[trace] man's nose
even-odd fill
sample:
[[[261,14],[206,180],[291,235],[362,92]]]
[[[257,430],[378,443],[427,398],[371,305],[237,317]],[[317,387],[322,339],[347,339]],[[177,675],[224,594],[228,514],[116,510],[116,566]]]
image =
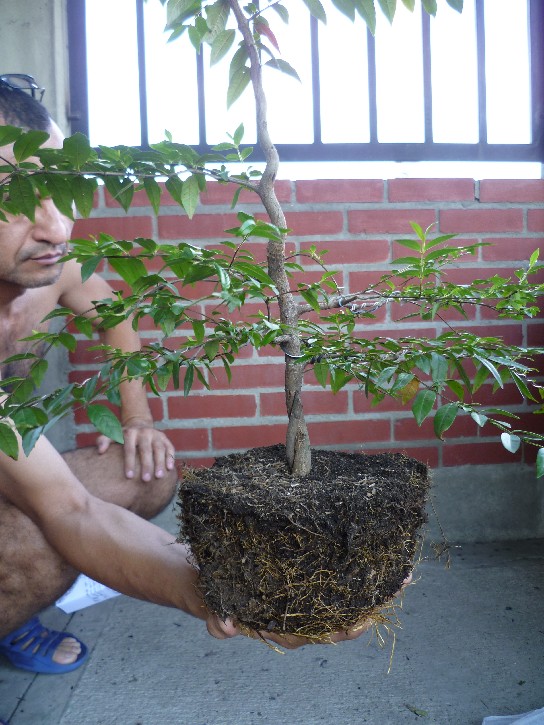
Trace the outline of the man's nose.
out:
[[[51,199],[41,199],[41,206],[36,207],[33,235],[36,240],[53,244],[66,244],[70,237],[73,222],[59,211]]]

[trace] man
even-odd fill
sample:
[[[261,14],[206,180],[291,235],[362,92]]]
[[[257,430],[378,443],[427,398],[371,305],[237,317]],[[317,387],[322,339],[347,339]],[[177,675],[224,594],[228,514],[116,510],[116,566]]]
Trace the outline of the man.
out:
[[[187,561],[188,551],[182,544],[172,545],[172,536],[145,520],[159,511],[171,498],[174,483],[173,448],[164,436],[153,428],[144,392],[139,384],[124,385],[121,394],[125,441],[124,451],[102,438],[99,442],[100,457],[93,448],[60,455],[43,436],[27,458],[22,452],[16,462],[0,452],[0,651],[17,666],[40,672],[64,672],[79,666],[86,658],[85,646],[72,636],[47,632],[36,619],[27,620],[59,598],[80,572],[130,596],[181,609],[206,621],[209,634],[223,639],[240,633],[232,621],[223,622],[207,611],[195,585],[198,573]],[[0,223],[0,360],[25,348],[18,340],[38,328],[44,315],[58,303],[82,314],[92,307],[92,300],[109,296],[109,286],[95,274],[83,284],[79,267],[73,260],[61,266],[59,260],[67,248],[72,223],[57,210],[50,199],[43,199],[33,223],[21,215]],[[42,105],[23,90],[13,87],[9,77],[0,76],[0,123],[48,130],[50,147],[62,146],[62,135]],[[106,332],[107,343],[131,351],[140,345],[128,323]],[[301,638],[262,634],[288,649],[306,643]],[[333,641],[352,639],[364,630],[334,634]],[[12,148],[0,149],[1,158],[13,161]],[[30,78],[29,90],[36,86]]]

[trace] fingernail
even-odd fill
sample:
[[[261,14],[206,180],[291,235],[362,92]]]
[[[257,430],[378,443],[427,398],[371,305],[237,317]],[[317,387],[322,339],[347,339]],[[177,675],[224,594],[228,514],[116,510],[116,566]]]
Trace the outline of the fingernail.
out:
[[[142,480],[147,481],[145,482],[150,481],[151,477],[150,474],[146,473],[142,475]]]
[[[163,470],[160,469],[156,471],[156,477],[158,478],[162,478],[164,474]]]
[[[126,473],[126,477],[129,478],[133,478],[134,474],[134,472],[132,471],[127,471]]]

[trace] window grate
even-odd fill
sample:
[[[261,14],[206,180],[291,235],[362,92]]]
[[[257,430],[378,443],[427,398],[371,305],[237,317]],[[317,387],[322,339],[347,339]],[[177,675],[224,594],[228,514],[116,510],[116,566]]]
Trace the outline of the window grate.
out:
[[[529,143],[488,143],[486,66],[485,0],[475,0],[478,138],[476,143],[438,143],[433,141],[433,107],[431,33],[431,19],[427,13],[421,12],[424,140],[420,142],[384,142],[379,140],[376,40],[367,30],[369,142],[323,142],[322,137],[319,31],[318,22],[310,17],[313,142],[307,143],[277,143],[277,148],[283,161],[535,161],[544,162],[544,40],[541,30],[544,26],[544,4],[539,0],[528,0],[531,110],[531,139]],[[86,0],[69,0],[68,9],[71,107],[69,116],[73,132],[80,131],[89,136],[89,107],[86,28]],[[149,130],[148,126],[144,0],[134,0],[136,21],[141,147],[149,145]],[[206,71],[202,52],[197,57],[197,73],[198,143],[191,145],[201,154],[211,150],[207,138],[205,83]],[[257,147],[251,159],[261,160]]]

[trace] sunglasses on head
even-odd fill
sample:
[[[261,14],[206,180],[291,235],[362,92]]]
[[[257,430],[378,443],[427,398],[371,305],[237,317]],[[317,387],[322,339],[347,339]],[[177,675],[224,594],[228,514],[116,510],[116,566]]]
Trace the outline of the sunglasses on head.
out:
[[[42,99],[45,92],[45,88],[39,86],[31,75],[23,74],[14,74],[8,74],[0,75],[0,84],[8,87],[13,90],[17,90],[28,91],[33,98],[41,102]]]

